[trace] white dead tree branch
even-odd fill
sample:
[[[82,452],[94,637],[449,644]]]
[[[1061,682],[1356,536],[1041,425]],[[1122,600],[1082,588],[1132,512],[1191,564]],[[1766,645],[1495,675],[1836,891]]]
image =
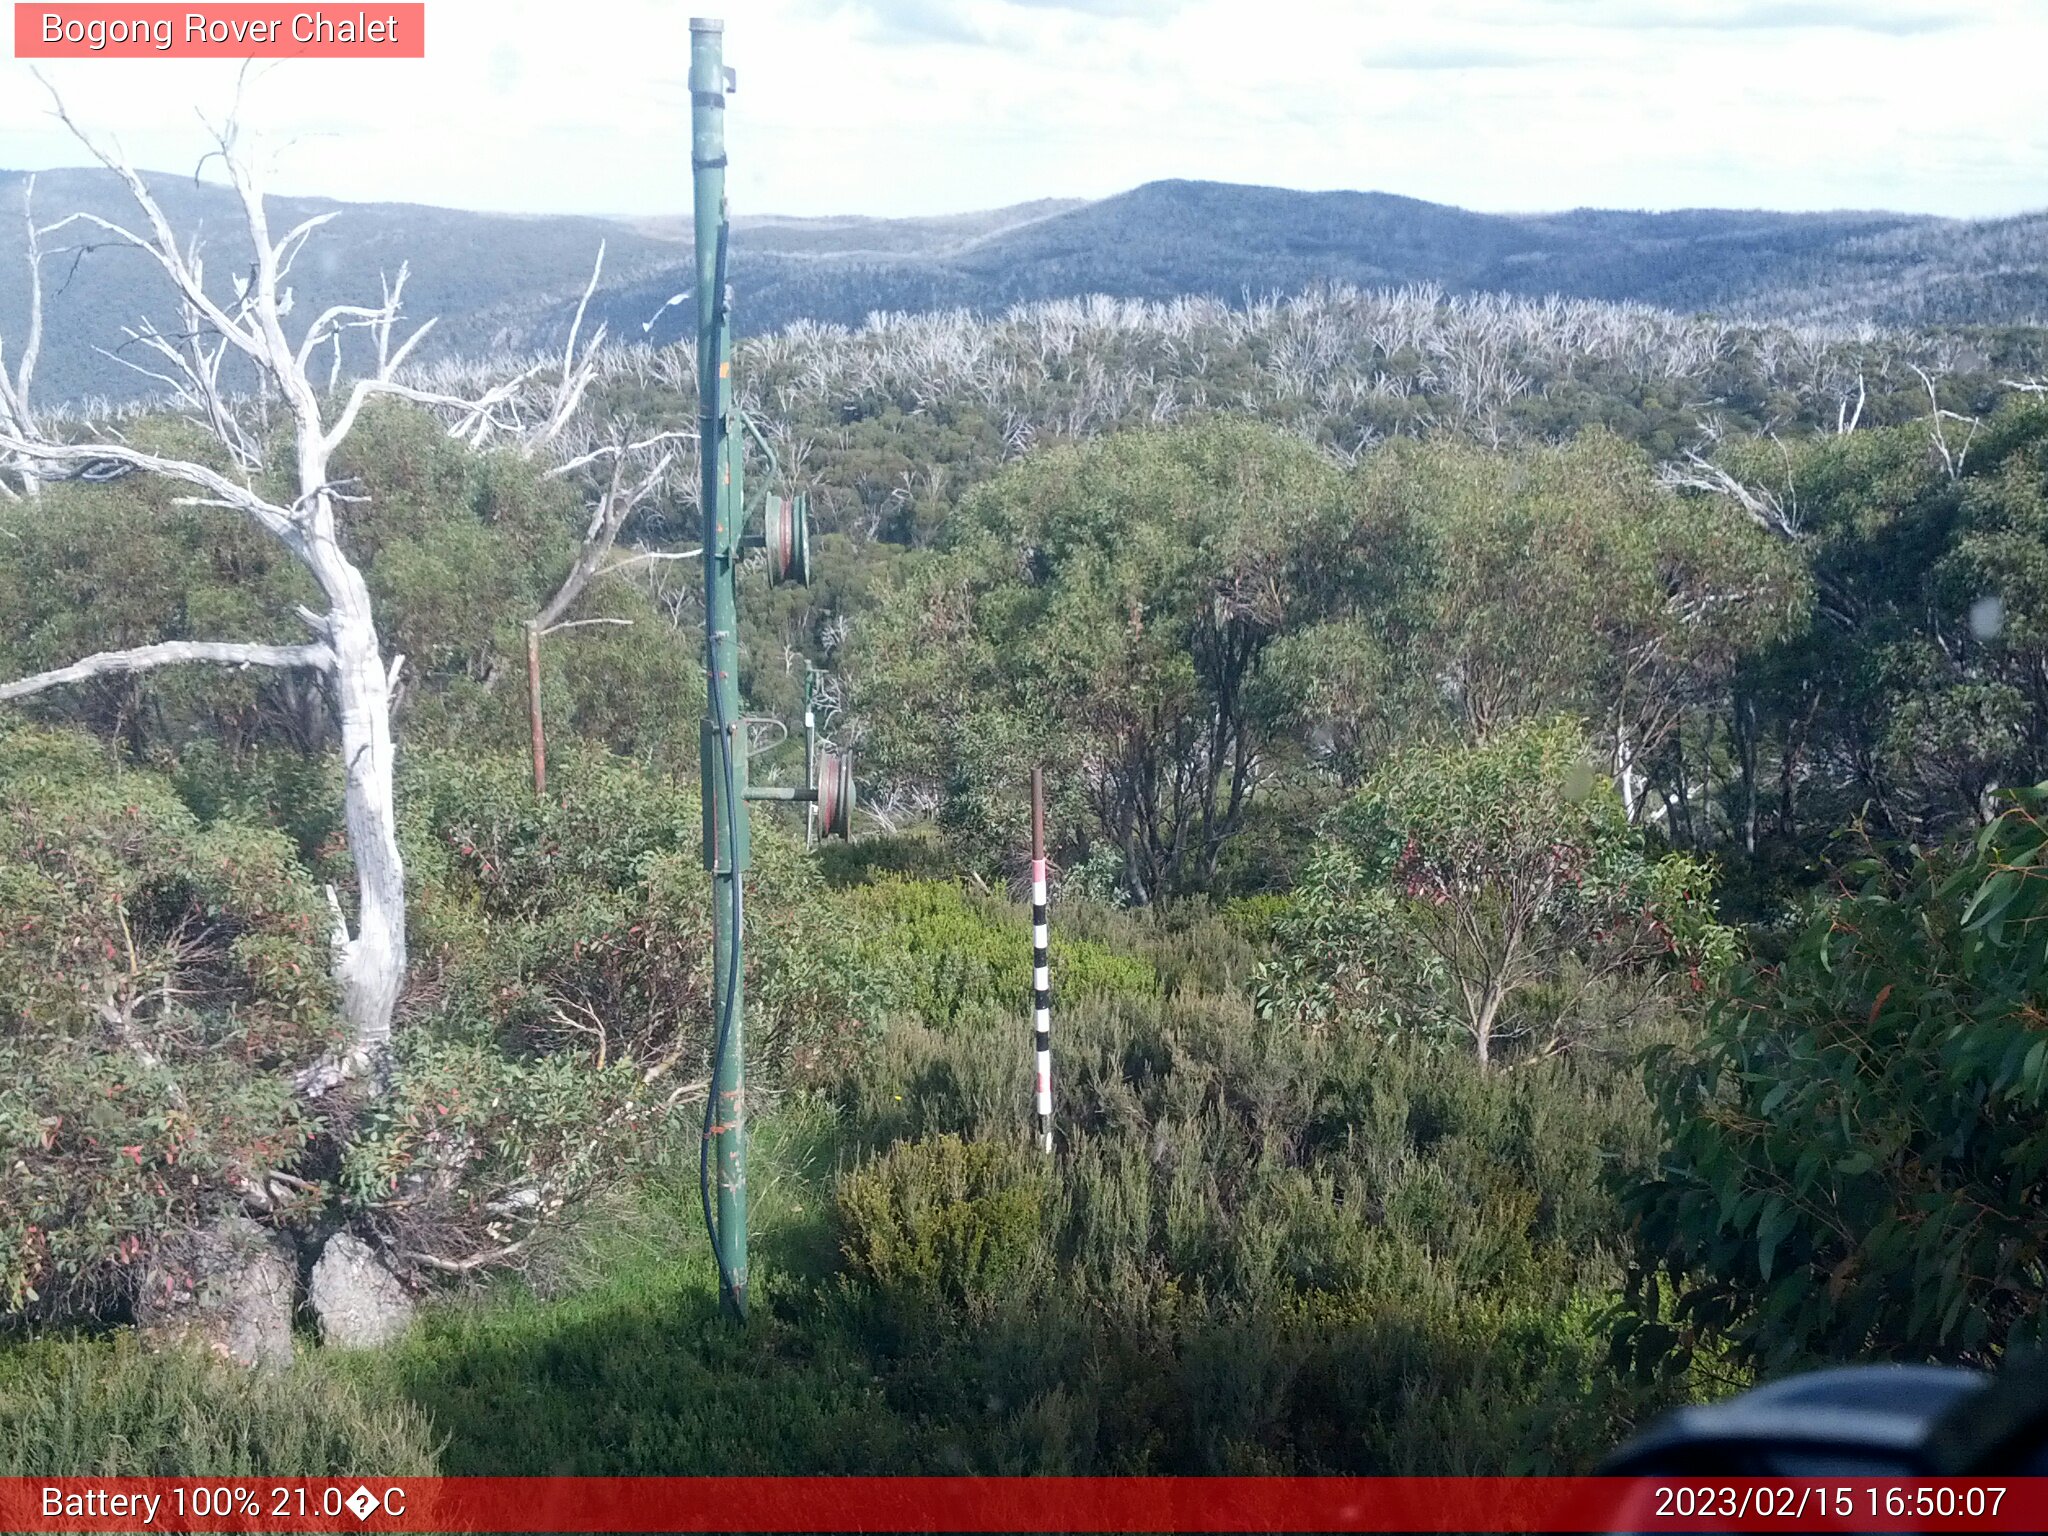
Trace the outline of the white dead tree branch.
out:
[[[667,477],[675,458],[666,445],[695,436],[685,432],[667,432],[633,443],[620,442],[571,459],[552,472],[562,476],[610,459],[608,481],[593,505],[578,554],[567,576],[539,613],[525,623],[529,714],[535,796],[546,794],[546,751],[542,699],[541,639],[560,630],[592,624],[629,624],[630,620],[608,619],[567,620],[566,616],[594,579],[635,563],[633,559],[615,562],[610,558],[619,535],[634,513],[647,504]],[[628,468],[651,457],[653,461],[643,474],[633,477]],[[574,359],[574,326],[565,359]],[[549,422],[559,423],[559,403]],[[595,355],[596,341],[585,362]],[[551,435],[558,425],[542,429]]]
[[[601,241],[592,272],[575,310],[563,352],[560,380],[546,417],[526,437],[525,450],[530,457],[556,440],[576,412],[591,383],[597,378],[607,328],[600,323],[579,357],[577,346],[585,314],[601,277],[605,246]]]
[[[23,346],[11,378],[7,372],[4,345],[0,345],[0,430],[31,438],[41,435],[30,402],[34,373],[40,349],[43,318],[43,300],[41,270],[43,255],[40,232],[33,218],[33,196],[36,179],[32,174],[24,180],[23,215],[26,228],[26,256],[29,273],[28,308]],[[11,465],[20,483],[18,491],[0,478],[0,493],[9,499],[34,498],[39,484],[30,465],[18,459]]]
[[[345,777],[345,823],[358,886],[354,933],[338,922],[334,961],[349,1038],[338,1056],[306,1076],[300,1087],[315,1094],[363,1072],[386,1052],[407,958],[404,872],[396,831],[391,707],[399,660],[385,660],[364,575],[341,543],[337,514],[343,502],[328,468],[370,398],[391,395],[454,411],[456,433],[475,440],[506,421],[518,384],[513,380],[472,401],[401,385],[394,376],[427,331],[419,327],[393,346],[405,275],[386,285],[380,305],[333,307],[315,318],[295,346],[284,323],[293,306],[288,275],[311,235],[334,215],[317,215],[274,237],[254,155],[241,144],[233,117],[214,134],[255,255],[248,275],[234,280],[232,297],[209,292],[196,246],[181,245],[154,194],[126,158],[81,130],[53,89],[56,114],[90,153],[121,180],[141,218],[136,229],[84,212],[62,222],[89,226],[150,258],[172,286],[184,331],[174,338],[143,325],[128,335],[156,358],[177,399],[234,455],[237,477],[196,462],[143,453],[113,439],[58,443],[16,414],[0,424],[0,452],[49,479],[49,470],[111,463],[190,486],[183,503],[233,509],[283,544],[314,577],[326,601],[325,611],[298,610],[315,639],[302,647],[180,642],[107,653],[9,685],[0,696],[12,698],[96,675],[192,662],[314,668],[326,678],[338,726]],[[244,432],[220,387],[221,363],[229,357],[243,358],[290,417],[292,499],[275,501],[256,489],[260,440]],[[313,356],[344,327],[367,327],[377,345],[376,371],[357,382],[331,421],[308,373]]]
[[[1836,435],[1847,435],[1854,432],[1859,424],[1867,401],[1867,392],[1864,373],[1860,368],[1856,373],[1854,406],[1851,410],[1846,386],[1838,393]]]
[[[0,702],[23,698],[49,689],[110,674],[139,672],[169,665],[203,662],[235,666],[298,667],[329,671],[334,663],[333,652],[323,645],[284,646],[225,642],[200,642],[178,641],[138,647],[121,651],[99,653],[71,665],[0,685]]]
[[[1936,382],[1921,366],[1908,364],[1911,370],[1921,381],[1930,402],[1930,443],[1940,460],[1951,483],[1960,479],[1970,447],[1980,423],[1978,419],[1941,407]],[[1951,421],[1967,424],[1969,429],[1961,445],[1951,447],[1946,425]]]
[[[261,454],[247,425],[234,410],[221,373],[233,350],[233,339],[215,329],[188,292],[180,289],[176,296],[181,326],[174,335],[166,335],[147,317],[123,329],[124,343],[117,349],[95,348],[102,356],[167,388],[170,402],[190,416],[227,447],[245,476],[260,468]],[[183,252],[182,261],[195,289],[204,291],[205,267],[196,235]],[[42,235],[60,233],[75,225],[110,230],[118,228],[95,215],[72,214],[44,228]],[[236,302],[231,312],[240,320],[246,317],[251,300],[250,279],[238,276],[234,283]],[[155,367],[125,355],[131,346],[154,356]],[[133,236],[122,230],[123,243],[133,243]],[[75,248],[80,254],[92,250],[90,244]]]
[[[1679,460],[1660,465],[1657,480],[1668,489],[1695,491],[1727,498],[1741,508],[1761,529],[1794,543],[1803,537],[1789,456],[1782,490],[1745,482],[1696,448],[1686,450]],[[1709,448],[1720,441],[1720,432],[1710,423],[1702,422],[1703,435]]]
[[[633,561],[608,561],[619,535],[633,514],[649,503],[664,482],[675,460],[665,445],[682,440],[695,440],[692,432],[667,432],[636,442],[601,449],[560,466],[553,474],[562,475],[608,458],[611,462],[610,480],[593,505],[578,555],[564,581],[533,621],[543,635],[551,631],[577,601],[593,579]],[[650,455],[653,463],[638,478],[629,477],[629,468],[637,459],[644,464]]]

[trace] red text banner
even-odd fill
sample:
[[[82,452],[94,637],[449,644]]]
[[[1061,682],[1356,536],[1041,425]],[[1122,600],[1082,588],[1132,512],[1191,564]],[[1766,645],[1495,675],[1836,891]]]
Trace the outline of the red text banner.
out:
[[[14,51],[16,58],[279,58],[284,57],[423,58],[425,54],[425,3],[380,3],[330,6],[253,3],[200,4],[18,3],[14,5]]]
[[[2048,1529],[2048,1478],[1945,1480],[1874,1479],[1324,1478],[383,1478],[364,1476],[341,1479],[0,1479],[0,1530],[23,1532],[1195,1532],[1905,1532],[2036,1532]]]

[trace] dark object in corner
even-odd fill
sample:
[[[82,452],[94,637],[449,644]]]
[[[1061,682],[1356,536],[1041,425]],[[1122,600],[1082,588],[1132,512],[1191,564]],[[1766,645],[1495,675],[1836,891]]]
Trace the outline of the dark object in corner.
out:
[[[2048,1476],[2048,1360],[2038,1356],[2016,1361],[1995,1377],[1971,1370],[1927,1365],[1871,1365],[1826,1369],[1768,1384],[1717,1404],[1676,1410],[1615,1452],[1598,1468],[1602,1474],[1630,1476],[1887,1477]],[[1642,1509],[1618,1509],[1612,1529],[1647,1528]]]

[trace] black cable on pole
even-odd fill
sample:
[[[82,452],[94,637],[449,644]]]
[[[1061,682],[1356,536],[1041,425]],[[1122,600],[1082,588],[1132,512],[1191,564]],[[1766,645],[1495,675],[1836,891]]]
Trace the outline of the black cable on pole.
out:
[[[707,686],[719,750],[726,826],[726,848],[733,865],[729,887],[730,925],[726,982],[714,1034],[713,1053],[700,1150],[700,1193],[706,1230],[712,1247],[722,1293],[738,1302],[732,1275],[728,1267],[714,1208],[710,1163],[717,1106],[718,1083],[733,1028],[739,976],[743,906],[738,856],[738,798],[728,720],[713,666],[707,666]],[[729,317],[726,290],[729,222],[722,217],[716,251],[712,331],[708,341],[712,360],[700,359],[700,377],[712,377],[714,393],[702,413],[714,430],[700,433],[700,453],[723,450],[723,434],[716,432],[720,388],[714,368],[723,351],[723,335]],[[703,554],[708,566],[714,564],[720,552],[708,546]],[[743,516],[743,509],[734,509],[733,517]]]

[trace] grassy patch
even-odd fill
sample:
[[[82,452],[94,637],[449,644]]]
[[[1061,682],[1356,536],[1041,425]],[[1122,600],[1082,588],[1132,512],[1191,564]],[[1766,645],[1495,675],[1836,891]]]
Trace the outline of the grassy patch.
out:
[[[197,1352],[144,1350],[130,1334],[41,1340],[0,1351],[0,1476],[312,1476],[356,1469],[402,1475],[430,1475],[436,1468],[436,1441],[427,1413],[392,1395],[351,1381],[324,1360],[302,1360],[289,1369],[248,1373]]]

